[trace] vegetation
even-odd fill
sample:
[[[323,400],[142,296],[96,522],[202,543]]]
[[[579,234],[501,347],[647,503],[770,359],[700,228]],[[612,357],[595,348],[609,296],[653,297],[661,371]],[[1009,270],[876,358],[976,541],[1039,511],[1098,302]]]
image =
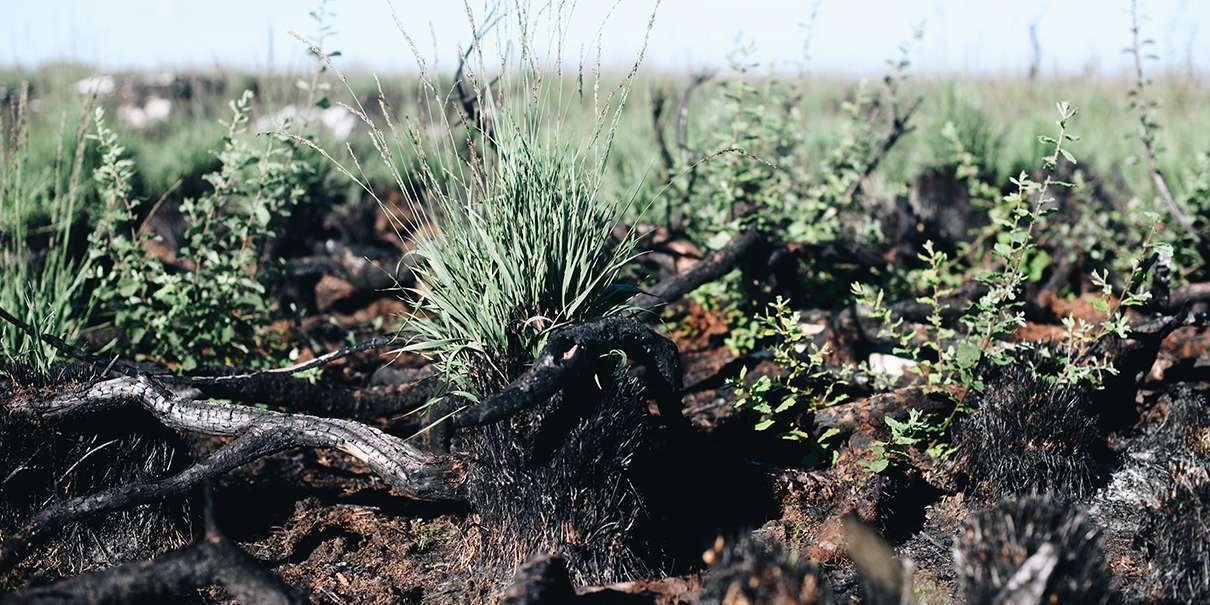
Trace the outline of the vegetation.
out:
[[[86,289],[85,283],[92,259],[74,257],[71,246],[85,227],[76,219],[83,203],[82,171],[85,149],[86,118],[82,117],[71,147],[64,147],[62,127],[58,138],[60,142],[52,165],[39,165],[33,162],[29,150],[29,88],[23,86],[11,109],[12,122],[0,124],[0,269],[5,278],[0,281],[0,307],[13,310],[22,321],[47,333],[75,340],[88,325],[96,303]],[[61,353],[6,321],[0,332],[0,354],[9,361],[22,360],[44,371],[57,361],[63,361]],[[67,125],[65,113],[60,124]]]
[[[448,75],[425,60],[401,23],[421,72],[398,79],[342,71],[326,1],[312,15],[318,31],[303,39],[317,64],[309,74],[101,74],[66,66],[0,74],[0,590],[95,567],[75,530],[40,552],[35,547],[81,519],[199,492],[205,515],[156,508],[158,527],[192,527],[197,542],[158,541],[136,514],[86,531],[118,532],[152,542],[119,552],[165,551],[163,581],[193,592],[200,573],[171,573],[182,560],[256,567],[244,544],[221,536],[235,492],[222,475],[242,466],[255,481],[268,454],[302,487],[336,464],[297,450],[324,447],[354,459],[313,498],[297,498],[239,526],[274,525],[252,550],[355,601],[361,585],[381,601],[488,601],[536,582],[567,602],[635,580],[703,573],[705,595],[811,594],[866,602],[1095,600],[1190,601],[1210,587],[1197,524],[1165,514],[1167,506],[1192,519],[1207,508],[1205,405],[1210,296],[1210,115],[1203,81],[1167,73],[1152,80],[1141,6],[1132,2],[1129,78],[953,79],[912,75],[913,31],[875,83],[762,71],[742,43],[726,73],[644,76],[640,63],[616,75],[589,64],[565,73],[560,11],[468,11],[472,40]],[[156,465],[142,465],[119,447],[126,433],[151,434]],[[113,477],[81,462],[100,451],[104,465],[143,483],[104,488]],[[111,576],[87,575],[46,588],[71,595]],[[490,36],[517,43],[497,64],[483,59]],[[176,433],[229,437],[191,451]],[[349,504],[412,498],[418,508]],[[314,563],[329,552],[358,566]]]
[[[184,199],[179,207],[186,224],[181,244],[171,261],[148,254],[147,247],[154,237],[141,228],[149,214],[132,195],[133,165],[99,110],[95,119],[101,161],[95,173],[101,205],[100,219],[90,241],[90,261],[98,264],[95,299],[123,336],[123,348],[189,370],[206,363],[258,365],[268,344],[264,339],[271,314],[270,303],[257,273],[265,244],[306,191],[315,169],[298,160],[291,146],[267,139],[262,147],[247,138],[247,125],[252,95],[247,92],[231,104],[232,114],[218,159],[222,168],[203,177],[211,189],[197,199]]]

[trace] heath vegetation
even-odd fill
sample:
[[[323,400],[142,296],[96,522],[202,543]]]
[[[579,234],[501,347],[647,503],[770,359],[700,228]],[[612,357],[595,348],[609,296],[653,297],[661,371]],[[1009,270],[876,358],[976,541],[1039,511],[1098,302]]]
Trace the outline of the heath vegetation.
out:
[[[741,42],[726,70],[678,75],[644,71],[645,45],[619,73],[588,60],[568,68],[565,29],[573,6],[511,2],[467,13],[469,37],[450,70],[425,58],[404,15],[393,13],[418,71],[390,77],[347,68],[329,20],[342,5],[323,2],[311,14],[316,32],[297,36],[314,60],[309,73],[102,73],[77,65],[0,73],[0,603],[171,601],[273,603],[1198,603],[1210,600],[1210,413],[1210,105],[1200,74],[1157,71],[1144,6],[1132,2],[1123,40],[1130,77],[956,79],[915,73],[913,59],[928,29],[906,30],[881,79],[849,80],[769,69]]]

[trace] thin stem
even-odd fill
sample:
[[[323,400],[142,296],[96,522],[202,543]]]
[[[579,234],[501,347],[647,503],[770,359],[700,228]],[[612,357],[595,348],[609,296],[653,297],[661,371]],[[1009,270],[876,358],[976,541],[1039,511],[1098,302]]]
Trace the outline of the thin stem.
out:
[[[1197,239],[1198,235],[1194,229],[1193,222],[1183,211],[1173,195],[1158,165],[1155,141],[1156,136],[1152,129],[1152,123],[1149,115],[1150,109],[1146,95],[1147,80],[1144,74],[1142,45],[1148,42],[1140,40],[1141,28],[1139,22],[1138,0],[1131,0],[1131,25],[1132,43],[1129,51],[1132,56],[1136,75],[1134,90],[1135,96],[1134,101],[1138,110],[1139,137],[1144,149],[1144,153],[1153,182],[1158,192],[1168,207],[1170,212],[1180,225],[1190,232]]]

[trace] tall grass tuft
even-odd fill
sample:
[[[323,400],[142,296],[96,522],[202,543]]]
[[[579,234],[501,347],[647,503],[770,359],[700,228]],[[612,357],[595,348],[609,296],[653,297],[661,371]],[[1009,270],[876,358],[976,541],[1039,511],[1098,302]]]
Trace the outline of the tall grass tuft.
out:
[[[421,259],[417,272],[419,286],[410,293],[420,312],[408,322],[420,349],[433,350],[452,376],[470,380],[470,386],[484,388],[514,379],[537,354],[551,330],[617,310],[626,293],[616,283],[632,249],[628,242],[616,246],[612,234],[622,207],[600,196],[600,171],[582,161],[571,146],[542,140],[536,131],[507,119],[495,123],[496,146],[491,159],[457,191],[443,191],[434,196],[426,215],[433,221],[418,239],[415,252]]]
[[[455,387],[474,397],[496,389],[523,372],[555,329],[619,310],[630,291],[619,284],[620,273],[633,251],[634,235],[613,236],[622,216],[634,205],[635,196],[614,200],[603,193],[609,153],[637,66],[615,86],[602,87],[599,76],[573,89],[556,56],[553,65],[533,51],[543,26],[558,30],[562,23],[540,23],[519,4],[481,19],[467,10],[475,42],[463,56],[462,82],[450,84],[429,71],[418,52],[420,100],[401,117],[386,104],[380,83],[376,116],[362,106],[347,79],[335,69],[356,103],[348,107],[370,127],[372,141],[409,204],[407,217],[391,213],[400,230],[413,234],[416,284],[404,293],[417,311],[405,319],[403,328],[409,337],[407,349],[431,355]],[[481,40],[495,26],[516,28],[517,55],[501,55],[499,64],[487,65]],[[339,169],[377,199],[350,147],[348,166],[328,155]],[[588,126],[566,120],[577,102],[595,118]],[[468,110],[463,96],[474,96],[478,108]],[[331,64],[316,47],[311,52]]]
[[[94,305],[85,290],[89,260],[75,258],[71,246],[81,238],[76,228],[83,197],[81,180],[89,112],[82,113],[71,147],[65,149],[66,115],[62,121],[54,166],[37,166],[30,163],[27,117],[29,98],[27,85],[11,111],[0,117],[0,277],[0,306],[43,333],[74,340],[88,321]],[[4,321],[0,326],[0,358],[25,363],[44,372],[62,356],[55,349]]]

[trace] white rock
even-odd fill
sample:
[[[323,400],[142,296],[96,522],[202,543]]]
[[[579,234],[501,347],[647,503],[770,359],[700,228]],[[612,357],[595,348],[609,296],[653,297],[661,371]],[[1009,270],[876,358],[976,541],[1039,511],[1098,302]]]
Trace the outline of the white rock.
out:
[[[343,141],[347,139],[355,127],[357,122],[357,117],[342,106],[332,106],[322,111],[320,115],[320,121],[329,131],[337,141]]]
[[[904,358],[892,355],[879,353],[871,353],[868,359],[868,364],[871,370],[876,373],[894,377],[902,376],[908,368],[915,366],[917,362]]]
[[[78,81],[76,87],[79,94],[84,95],[88,95],[95,94],[99,96],[106,96],[112,94],[116,87],[114,77],[107,75],[101,75],[84,78]]]
[[[820,322],[810,322],[804,321],[799,323],[799,327],[803,334],[810,336],[818,335],[827,329],[826,323]]]
[[[172,107],[172,102],[168,99],[158,96],[151,96],[144,105],[143,110],[146,115],[149,122],[151,123],[163,121],[169,117]]]

